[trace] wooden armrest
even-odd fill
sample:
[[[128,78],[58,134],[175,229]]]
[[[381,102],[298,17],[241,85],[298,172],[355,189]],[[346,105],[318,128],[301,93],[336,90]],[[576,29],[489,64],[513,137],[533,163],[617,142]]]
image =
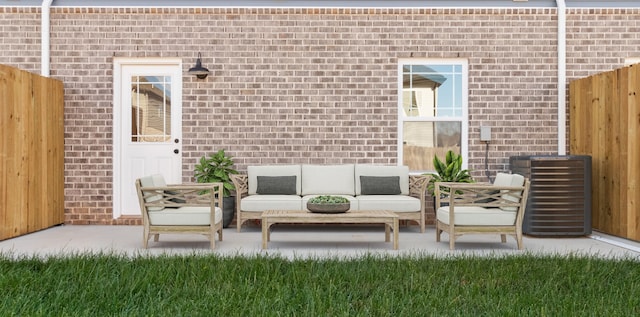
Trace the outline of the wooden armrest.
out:
[[[436,182],[434,191],[438,205],[441,202],[448,202],[450,206],[475,206],[491,208],[506,207],[519,207],[527,189],[528,180],[526,185],[520,186],[498,186],[487,183],[462,183]]]
[[[248,195],[248,175],[244,174],[233,174],[229,175],[235,187],[237,197],[242,197]]]
[[[413,197],[420,198],[422,201],[426,195],[427,188],[428,184],[429,176],[425,175],[409,175],[409,195]]]
[[[197,188],[195,187],[201,188],[205,188],[205,189],[210,187],[213,185],[218,184],[220,183],[194,183],[190,184],[169,184],[165,187],[167,188],[172,187],[170,188],[182,189]]]
[[[154,186],[140,187],[145,202],[145,206],[152,207],[175,207],[198,206],[209,206],[213,204],[222,207],[223,187],[223,183],[204,183],[200,184],[189,184],[169,185],[160,187]],[[153,200],[149,202],[145,201]]]
[[[468,183],[446,182],[436,182],[435,185],[435,189],[437,190],[442,187],[451,189],[452,188],[460,189],[479,188],[496,188],[495,185],[488,183]]]

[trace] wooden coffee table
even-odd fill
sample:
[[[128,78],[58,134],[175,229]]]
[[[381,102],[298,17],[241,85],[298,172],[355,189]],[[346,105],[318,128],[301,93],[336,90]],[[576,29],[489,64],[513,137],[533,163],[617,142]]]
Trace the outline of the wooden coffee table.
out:
[[[367,224],[380,223],[385,225],[385,242],[390,242],[390,231],[393,230],[393,249],[398,250],[398,238],[399,224],[398,217],[394,212],[380,210],[370,211],[352,211],[344,213],[314,213],[302,211],[269,210],[262,213],[262,248],[267,250],[267,245],[270,240],[270,229],[271,225],[279,223],[297,223],[318,224],[322,223],[345,224]]]

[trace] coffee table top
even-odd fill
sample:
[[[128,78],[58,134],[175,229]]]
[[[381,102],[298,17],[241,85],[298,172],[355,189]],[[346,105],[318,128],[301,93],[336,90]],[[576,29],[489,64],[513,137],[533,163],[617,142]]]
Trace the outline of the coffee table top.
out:
[[[267,245],[270,240],[270,236],[271,232],[270,227],[275,224],[283,223],[302,223],[306,224],[317,223],[346,224],[384,224],[385,230],[385,241],[390,242],[390,232],[393,231],[393,246],[394,250],[398,250],[398,238],[399,218],[397,214],[393,212],[384,210],[358,211],[353,211],[342,213],[315,213],[307,211],[285,210],[268,210],[262,213],[262,245],[263,249],[267,249]]]
[[[373,217],[396,218],[399,216],[391,211],[381,210],[361,210],[349,211],[342,213],[316,213],[307,211],[285,210],[268,210],[262,213],[262,217],[279,217],[304,218],[368,218]]]

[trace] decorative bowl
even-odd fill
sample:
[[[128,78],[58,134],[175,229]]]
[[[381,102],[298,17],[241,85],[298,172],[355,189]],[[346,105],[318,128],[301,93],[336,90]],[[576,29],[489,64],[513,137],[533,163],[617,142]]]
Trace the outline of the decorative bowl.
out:
[[[317,213],[342,213],[347,212],[350,208],[350,203],[338,203],[328,204],[330,203],[318,204],[311,203],[307,202],[307,209],[312,212]]]

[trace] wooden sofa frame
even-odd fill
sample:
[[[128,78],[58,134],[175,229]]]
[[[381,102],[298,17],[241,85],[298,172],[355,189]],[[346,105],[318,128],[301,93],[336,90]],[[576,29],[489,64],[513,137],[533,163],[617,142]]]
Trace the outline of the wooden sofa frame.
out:
[[[409,196],[419,198],[421,203],[421,208],[420,212],[407,212],[397,213],[399,220],[404,220],[417,222],[419,224],[422,234],[425,230],[425,206],[426,208],[425,197],[426,189],[428,184],[429,176],[425,175],[409,175]],[[235,186],[236,190],[236,221],[237,231],[239,232],[242,224],[246,221],[253,220],[260,220],[263,212],[255,212],[243,211],[241,208],[241,200],[248,195],[248,175],[244,174],[237,174],[235,175],[230,175],[231,179]]]

